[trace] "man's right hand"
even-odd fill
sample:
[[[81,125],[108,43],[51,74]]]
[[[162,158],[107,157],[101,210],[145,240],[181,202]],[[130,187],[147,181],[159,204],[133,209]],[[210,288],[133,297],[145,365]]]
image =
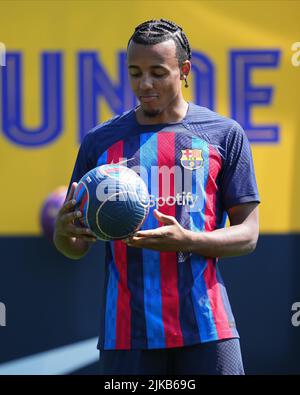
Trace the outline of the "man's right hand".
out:
[[[54,235],[53,240],[57,249],[65,255],[73,259],[77,259],[84,255],[90,247],[90,243],[94,243],[97,239],[93,232],[90,229],[75,225],[75,220],[81,218],[82,214],[79,210],[75,210],[76,201],[73,199],[74,193],[77,184],[75,181],[71,186],[69,193],[64,204],[59,211],[56,218]]]

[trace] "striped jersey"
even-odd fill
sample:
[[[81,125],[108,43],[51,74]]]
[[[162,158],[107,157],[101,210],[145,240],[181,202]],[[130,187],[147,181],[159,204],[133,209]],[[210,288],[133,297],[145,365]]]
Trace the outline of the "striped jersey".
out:
[[[183,228],[198,232],[210,232],[225,226],[227,210],[236,205],[249,202],[259,202],[251,151],[247,137],[239,124],[208,109],[189,102],[187,114],[182,121],[172,124],[141,125],[136,121],[135,108],[94,128],[85,137],[79,150],[70,185],[74,181],[78,182],[85,173],[98,165],[110,163],[121,163],[136,171],[146,183],[150,197],[150,210],[141,230],[157,228],[161,225],[152,213],[155,208],[165,214],[174,216]],[[164,252],[130,247],[120,241],[105,242],[105,280],[101,312],[102,316],[98,349],[148,349],[177,347],[239,336],[226,291],[218,266],[218,259],[187,252]]]

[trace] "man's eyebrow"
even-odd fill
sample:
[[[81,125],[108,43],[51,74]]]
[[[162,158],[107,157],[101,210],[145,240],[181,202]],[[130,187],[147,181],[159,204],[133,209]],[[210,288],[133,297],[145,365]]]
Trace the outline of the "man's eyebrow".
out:
[[[159,69],[157,68],[161,69],[165,69],[167,68],[162,65],[154,65],[149,67],[153,69]],[[135,65],[129,65],[128,68],[130,69],[135,68],[139,68],[139,66]]]
[[[165,69],[167,68],[162,65],[153,65],[155,66],[151,66],[151,68],[158,68]]]

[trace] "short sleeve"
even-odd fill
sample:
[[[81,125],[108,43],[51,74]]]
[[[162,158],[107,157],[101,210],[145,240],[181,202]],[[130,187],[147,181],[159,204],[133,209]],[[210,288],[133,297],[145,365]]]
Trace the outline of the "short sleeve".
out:
[[[92,155],[91,144],[90,139],[91,141],[91,134],[87,134],[84,138],[79,149],[76,160],[71,178],[68,189],[68,193],[73,182],[77,182],[90,170],[97,165],[93,164]]]
[[[221,176],[221,189],[223,205],[227,209],[239,204],[253,202],[260,202],[260,199],[257,186],[251,149],[247,136],[241,126],[237,123],[235,123],[228,134],[226,148],[226,154],[223,165]]]

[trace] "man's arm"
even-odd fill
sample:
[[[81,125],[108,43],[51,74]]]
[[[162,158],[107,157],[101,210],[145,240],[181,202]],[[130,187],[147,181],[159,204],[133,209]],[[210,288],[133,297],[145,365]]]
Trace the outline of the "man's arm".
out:
[[[210,232],[190,232],[190,244],[189,251],[194,252],[209,257],[226,257],[244,255],[253,252],[256,247],[259,233],[259,224],[258,203],[246,203],[231,208],[228,210],[228,214],[230,222],[230,226],[226,228],[220,229]]]
[[[155,229],[142,231],[138,231],[134,237],[124,240],[127,245],[139,248],[147,248],[162,251],[171,251],[175,252],[182,251],[196,253],[208,257],[222,257],[237,256],[247,254],[251,252],[255,249],[259,232],[258,207],[258,203],[246,203],[230,208],[228,211],[230,222],[230,227],[209,232],[196,232],[184,229],[174,217],[165,215],[155,210],[154,213],[157,219],[165,225]]]

